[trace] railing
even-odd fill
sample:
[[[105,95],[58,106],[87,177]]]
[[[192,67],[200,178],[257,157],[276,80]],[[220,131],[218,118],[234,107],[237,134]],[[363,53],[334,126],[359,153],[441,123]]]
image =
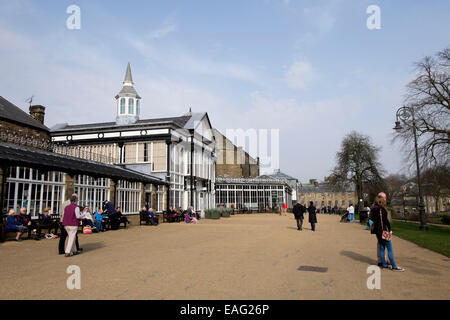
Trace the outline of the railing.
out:
[[[78,146],[68,146],[64,144],[60,144],[52,143],[52,151],[56,153],[84,159],[103,163],[112,164],[116,163],[115,157],[113,157],[93,152],[90,150],[84,150]]]

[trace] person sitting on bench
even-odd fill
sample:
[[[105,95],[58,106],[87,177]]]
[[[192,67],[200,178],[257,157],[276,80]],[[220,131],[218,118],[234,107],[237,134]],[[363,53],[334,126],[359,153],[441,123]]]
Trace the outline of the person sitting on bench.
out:
[[[104,221],[106,217],[103,215],[101,209],[100,212],[98,212],[96,211],[94,215],[95,219],[94,222],[96,227],[98,231],[104,232],[105,230],[104,225],[106,222]]]
[[[148,224],[153,225],[158,225],[158,217],[155,216],[153,212],[153,209],[151,208],[150,207],[147,213],[149,217],[149,218],[147,222]]]
[[[41,230],[39,226],[37,226],[36,222],[32,221],[31,216],[31,214],[27,214],[27,208],[23,207],[20,209],[20,213],[18,217],[18,221],[24,226],[27,227],[28,231],[28,237],[30,237],[32,231],[35,236],[35,240],[40,240],[40,232]]]
[[[10,231],[17,232],[15,240],[19,242],[22,241],[21,237],[23,233],[27,232],[28,228],[22,225],[22,223],[17,219],[15,211],[12,209],[8,211],[8,216],[6,220],[6,224],[5,229],[6,231]]]
[[[124,227],[126,228],[128,223],[129,224],[130,224],[129,219],[128,221],[127,217],[122,214],[121,209],[122,208],[118,207],[116,209],[116,215],[119,219],[120,220],[119,224],[122,223],[124,223]]]
[[[172,206],[169,206],[169,208],[167,212],[167,216],[168,222],[173,222],[178,221],[178,215],[176,211],[174,210]]]
[[[89,211],[89,208],[86,206],[84,206],[82,211],[81,213],[81,217],[84,225],[90,226],[91,228],[95,228],[94,221],[93,217],[92,216]]]
[[[40,228],[47,228],[48,230],[49,235],[54,228],[54,232],[55,236],[58,232],[58,228],[59,228],[57,221],[51,216],[52,212],[50,207],[46,207],[41,215],[41,219]]]

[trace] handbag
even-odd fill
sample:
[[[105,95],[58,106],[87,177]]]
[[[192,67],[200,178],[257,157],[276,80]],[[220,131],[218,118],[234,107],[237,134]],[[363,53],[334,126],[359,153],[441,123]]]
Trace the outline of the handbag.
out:
[[[92,230],[90,226],[87,226],[83,227],[83,234],[92,234]]]
[[[382,239],[386,241],[391,241],[391,235],[390,231],[384,230],[382,219],[382,213],[380,208],[380,218],[382,229]]]

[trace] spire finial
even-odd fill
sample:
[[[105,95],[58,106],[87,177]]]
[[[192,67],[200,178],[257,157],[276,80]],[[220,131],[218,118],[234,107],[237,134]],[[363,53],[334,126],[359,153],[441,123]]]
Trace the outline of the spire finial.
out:
[[[133,83],[131,71],[130,62],[128,62],[126,71],[125,78],[123,83],[126,84],[130,84],[132,85]]]

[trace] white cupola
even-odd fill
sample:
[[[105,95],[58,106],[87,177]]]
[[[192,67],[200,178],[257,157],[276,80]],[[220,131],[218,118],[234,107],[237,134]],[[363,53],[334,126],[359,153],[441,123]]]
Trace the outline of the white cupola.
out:
[[[141,97],[137,93],[133,86],[132,74],[131,73],[130,63],[128,62],[124,81],[123,82],[123,87],[119,93],[115,97],[117,104],[117,112],[116,123],[119,125],[123,125],[135,123],[139,119],[140,109],[140,103]]]

